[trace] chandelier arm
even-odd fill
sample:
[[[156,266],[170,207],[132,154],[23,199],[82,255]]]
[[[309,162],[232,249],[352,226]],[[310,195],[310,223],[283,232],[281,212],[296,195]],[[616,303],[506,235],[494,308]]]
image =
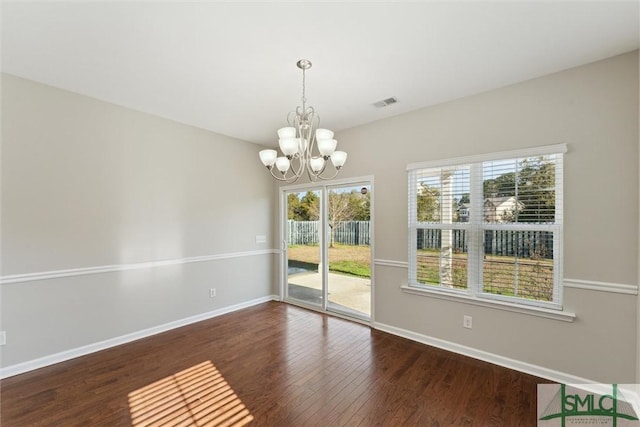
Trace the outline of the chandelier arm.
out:
[[[321,180],[330,180],[334,178],[339,174],[340,170],[336,169],[335,173],[331,176],[329,177],[325,177],[318,175],[318,178]]]
[[[297,111],[290,111],[287,116],[287,123],[289,126],[296,127],[295,124],[295,119],[297,116]],[[293,121],[292,119],[293,116]]]
[[[296,176],[294,175],[288,178],[285,178],[274,176],[277,180],[285,183],[290,184],[295,183],[299,178],[299,176]]]
[[[308,148],[309,158],[313,157],[313,150],[316,143],[315,131],[318,127],[319,123],[319,118],[316,113],[314,107],[308,107],[306,111],[305,110],[305,115],[307,118],[309,126],[308,133]]]
[[[273,167],[269,169],[270,174],[271,172],[272,177],[279,181],[285,182],[289,181],[287,179],[282,176],[279,176],[274,173],[274,169],[278,170],[277,169]]]
[[[313,174],[309,167],[308,169],[307,167],[306,172],[308,177],[311,182],[313,182],[317,181],[317,176]]]
[[[306,162],[303,161],[303,156],[298,156],[300,157],[297,157],[298,162],[298,166],[297,169],[291,168],[290,170],[294,169],[293,170],[292,172],[296,178],[296,180],[301,176],[305,167],[306,163]]]
[[[300,175],[296,175],[288,177],[287,178],[288,171],[284,174],[280,173],[280,177],[273,171],[276,170],[277,172],[277,168],[273,167],[272,168],[268,168],[269,171],[273,178],[274,178],[279,181],[289,183],[294,183],[299,179]]]

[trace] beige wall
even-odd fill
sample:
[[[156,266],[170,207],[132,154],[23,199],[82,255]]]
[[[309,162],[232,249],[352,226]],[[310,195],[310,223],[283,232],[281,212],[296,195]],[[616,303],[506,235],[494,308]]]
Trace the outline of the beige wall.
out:
[[[2,83],[2,276],[105,266],[119,266],[147,262],[271,250],[275,186],[258,164],[259,146],[4,74]],[[2,285],[2,330],[7,331],[7,345],[0,347],[4,367],[271,295],[274,254],[260,254],[250,256]],[[267,244],[255,244],[255,235],[267,235]],[[218,296],[210,300],[208,290],[215,286]]]
[[[3,74],[2,87],[2,276],[18,274],[262,250],[278,247],[277,190],[262,168],[246,168],[247,159],[255,158],[260,147]],[[637,286],[639,247],[638,57],[637,52],[341,132],[336,136],[350,158],[340,178],[373,175],[375,180],[376,259],[407,262],[407,163],[567,142],[569,150],[565,159],[565,278]],[[276,293],[278,256],[256,256],[1,285],[2,329],[7,331],[8,344],[1,347],[3,367]],[[375,267],[375,322],[581,377],[607,382],[631,383],[636,380],[639,302],[636,295],[567,288],[564,296],[566,309],[577,313],[576,321],[569,323],[403,293],[399,286],[407,282],[407,269],[379,265]],[[463,313],[474,316],[474,329],[466,330],[461,327]],[[256,234],[267,234],[267,244],[254,244]],[[209,287],[217,287],[218,297],[212,300],[207,296]],[[241,169],[244,179],[228,178]]]
[[[375,175],[375,203],[376,259],[407,261],[407,176],[405,168],[408,163],[562,143],[569,145],[565,160],[564,278],[637,286],[638,279],[638,51],[588,65],[344,131],[337,135],[341,147],[349,153],[349,161],[340,177]],[[569,288],[564,293],[564,308],[577,314],[577,320],[569,323],[403,293],[399,285],[407,283],[407,269],[377,265],[375,269],[376,322],[581,377],[606,382],[636,382],[636,366],[638,297],[634,295]],[[473,315],[473,330],[462,329],[463,314]]]

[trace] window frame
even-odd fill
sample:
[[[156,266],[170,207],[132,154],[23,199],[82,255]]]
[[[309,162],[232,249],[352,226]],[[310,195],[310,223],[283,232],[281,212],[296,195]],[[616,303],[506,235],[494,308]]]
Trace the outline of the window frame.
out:
[[[402,289],[408,292],[437,295],[446,299],[460,299],[481,305],[510,306],[526,307],[535,311],[552,312],[562,311],[563,288],[562,284],[563,244],[563,173],[564,155],[568,149],[565,143],[531,148],[409,164],[407,165],[408,185],[408,261],[409,273],[407,286]],[[486,223],[483,218],[483,162],[517,159],[558,154],[555,164],[555,221],[551,224],[519,223]],[[540,300],[520,298],[484,292],[482,279],[484,250],[483,234],[485,230],[538,231],[547,231],[553,234],[553,300],[549,302]],[[417,174],[426,169],[445,168],[457,168],[461,166],[469,166],[470,187],[469,222],[458,222],[447,224],[417,222]],[[466,230],[468,243],[467,258],[467,289],[459,289],[438,285],[417,283],[417,229]],[[575,316],[571,313],[567,313],[568,317]]]

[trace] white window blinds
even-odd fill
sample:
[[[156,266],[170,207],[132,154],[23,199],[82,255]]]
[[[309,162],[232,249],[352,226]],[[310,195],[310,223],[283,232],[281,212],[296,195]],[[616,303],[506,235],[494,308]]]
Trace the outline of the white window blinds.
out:
[[[474,297],[498,299],[559,308],[561,301],[562,177],[564,144],[527,150],[468,158],[409,165],[409,285],[453,292],[463,292]]]

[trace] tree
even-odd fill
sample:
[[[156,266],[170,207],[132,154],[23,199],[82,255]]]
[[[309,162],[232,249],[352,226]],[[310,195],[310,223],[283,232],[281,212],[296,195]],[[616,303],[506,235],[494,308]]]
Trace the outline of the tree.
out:
[[[305,213],[305,218],[302,220],[309,221],[314,221],[319,219],[319,197],[316,193],[312,191],[308,191],[301,199],[301,204],[303,205]]]
[[[296,193],[290,193],[287,197],[288,216],[286,217],[290,220],[301,221],[302,219],[302,215],[301,202]]]
[[[350,192],[345,192],[329,191],[328,201],[327,205],[328,211],[328,224],[330,228],[330,247],[334,248],[335,234],[336,227],[340,222],[347,221],[366,221],[370,220],[370,192],[364,195],[355,189]],[[319,203],[313,206],[313,215],[316,219],[319,218]]]
[[[300,198],[300,193],[290,193],[287,197],[288,219],[298,221],[310,221],[318,219],[319,205],[319,198],[316,193],[309,191]]]
[[[340,222],[347,221],[370,221],[370,193],[363,194],[357,190],[352,190],[350,193],[329,191],[328,208],[328,215],[329,219],[328,223],[331,231],[330,240],[330,247],[334,247],[335,235],[335,231]]]
[[[483,182],[483,192],[484,198],[495,197],[507,197],[515,195],[516,172],[509,172],[492,179],[488,179]]]
[[[519,200],[524,205],[518,214],[518,220],[521,222],[550,222],[555,220],[555,164],[546,160],[544,157],[524,159],[520,164],[520,168],[518,184]]]
[[[350,220],[357,221],[370,221],[370,193],[362,194],[360,191],[354,190],[349,194],[349,203],[353,212],[353,216]]]
[[[419,183],[420,187],[417,192],[417,220],[421,222],[440,221],[440,192],[438,188],[432,187],[424,183]]]

